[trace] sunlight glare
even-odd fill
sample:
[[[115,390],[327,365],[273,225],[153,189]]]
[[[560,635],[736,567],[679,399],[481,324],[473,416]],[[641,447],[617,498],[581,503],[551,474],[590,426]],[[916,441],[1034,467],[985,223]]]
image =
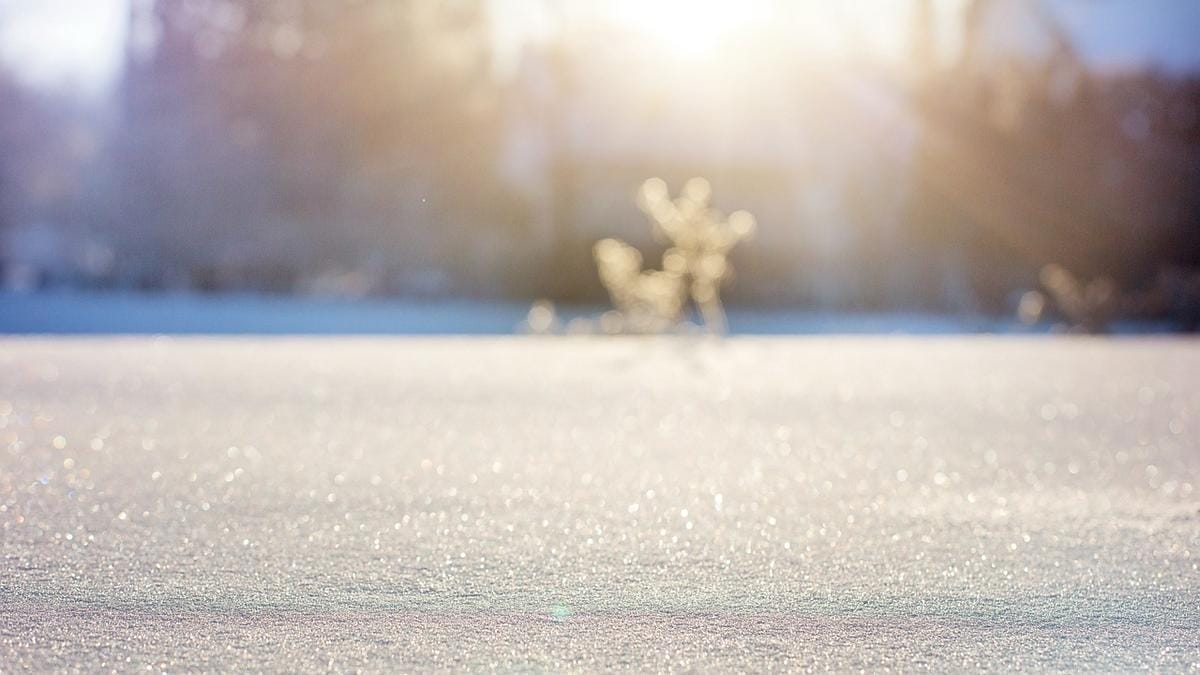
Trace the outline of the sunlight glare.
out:
[[[127,0],[91,0],[84,2],[71,0],[0,0],[0,65],[12,67],[21,79],[37,85],[71,85],[88,90],[104,86],[117,74],[123,53],[122,46],[128,11]]]
[[[769,12],[766,2],[751,0],[733,1],[725,0],[614,0],[609,11],[617,22],[645,34],[650,41],[675,56],[687,59],[698,59],[710,55],[733,37],[746,32],[764,23]]]

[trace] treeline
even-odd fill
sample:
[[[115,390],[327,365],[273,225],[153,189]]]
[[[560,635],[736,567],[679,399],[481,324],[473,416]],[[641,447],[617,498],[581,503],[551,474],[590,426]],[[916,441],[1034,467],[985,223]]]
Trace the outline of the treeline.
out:
[[[914,85],[911,96],[922,120],[922,140],[914,159],[915,186],[906,220],[929,257],[958,260],[971,302],[986,310],[1011,309],[1015,289],[1038,287],[1045,266],[1060,266],[1085,283],[1093,281],[1144,297],[1170,296],[1128,309],[1144,318],[1195,313],[1200,298],[1194,288],[1200,273],[1200,77],[1155,71],[1099,72],[1089,69],[1066,33],[1045,12],[1033,11],[1047,54],[1041,58],[997,50],[991,42],[1012,22],[1014,8],[1038,9],[1038,5],[989,0],[973,0],[965,5],[962,48],[953,64],[931,72]]]
[[[90,284],[145,288],[458,294],[502,287],[520,292],[520,277],[493,283],[511,266],[500,248],[519,246],[520,203],[498,184],[496,165],[501,119],[482,0],[395,2],[391,0],[160,0],[134,4],[127,65],[103,117],[89,117],[92,151],[56,163],[55,172],[71,166],[97,185],[42,198],[27,185],[4,181],[14,193],[3,200],[7,223],[43,221],[71,231],[54,238],[91,241],[112,255],[106,264],[86,271]],[[25,106],[24,114],[2,113],[6,141],[40,135],[39,153],[49,135],[9,127],[33,124],[54,125],[54,107]],[[22,202],[38,209],[73,204],[85,213],[29,213]],[[5,152],[4,165],[29,174],[29,159]]]
[[[243,288],[282,290],[323,285],[349,292],[462,293],[494,274],[494,259],[479,259],[477,237],[507,233],[520,217],[497,182],[495,166],[499,138],[499,93],[491,76],[490,44],[481,0],[396,2],[379,0],[331,3],[320,0],[209,2],[158,0],[148,20],[158,32],[152,52],[132,53],[121,93],[122,121],[114,146],[116,165],[122,167],[119,210],[131,224],[119,248],[130,252],[151,265],[138,273],[153,281],[154,270],[190,270],[192,284],[206,289]]]
[[[722,196],[763,174],[750,153],[730,167],[620,149],[609,156],[605,138],[646,132],[627,120],[627,128],[605,128],[605,89],[563,76],[574,63],[581,72],[595,55],[572,43],[543,46],[522,79],[496,78],[495,43],[485,0],[144,0],[132,3],[127,61],[117,84],[101,101],[31,90],[0,71],[0,286],[33,288],[60,285],[157,290],[307,292],[355,295],[508,296],[603,301],[602,290],[588,254],[594,239],[621,233],[613,205],[634,211],[624,188],[655,174],[709,176]],[[762,236],[743,248],[742,281],[728,296],[736,302],[802,304],[830,309],[924,309],[1008,312],[1046,264],[1060,264],[1084,282],[1104,276],[1123,289],[1150,288],[1168,266],[1189,279],[1200,257],[1200,79],[1151,72],[1104,75],[1089,72],[1065,36],[1048,24],[1055,48],[1046,60],[971,48],[993,43],[1015,2],[972,0],[964,13],[963,48],[948,65],[925,67],[912,83],[883,70],[809,67],[808,91],[840,93],[798,106],[798,116],[827,107],[833,129],[808,130],[799,116],[792,129],[738,127],[737,136],[771,146],[780,132],[826,153],[801,157],[814,183],[829,175],[857,176],[808,201],[795,181],[767,182],[745,206],[760,216]],[[843,94],[868,88],[895,93],[914,143],[897,139],[890,151],[906,184],[896,202],[878,199],[881,170],[873,155],[848,152],[853,120],[876,114],[862,98]],[[772,104],[803,90],[782,62],[771,87],[747,90],[746,106]],[[544,163],[527,185],[507,167],[529,158]],[[809,254],[821,230],[840,242],[825,259]],[[916,2],[932,32],[931,1]],[[915,45],[939,42],[917,31]],[[575,220],[598,222],[573,234]]]

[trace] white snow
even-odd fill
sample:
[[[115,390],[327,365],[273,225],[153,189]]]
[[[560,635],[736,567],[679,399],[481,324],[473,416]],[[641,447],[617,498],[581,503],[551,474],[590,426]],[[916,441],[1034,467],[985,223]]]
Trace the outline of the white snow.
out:
[[[517,333],[530,308],[529,302],[368,299],[345,299],[244,294],[211,296],[182,293],[159,294],[50,292],[24,294],[0,292],[0,334],[251,334],[266,335],[317,334],[496,335]],[[828,333],[852,334],[875,333],[936,334],[1032,330],[1016,323],[1013,317],[969,317],[916,313],[854,313],[796,310],[731,308],[728,316],[733,333],[765,334]],[[579,318],[595,321],[608,307],[557,307],[563,321]],[[1123,331],[1163,330],[1163,325],[1118,326]]]
[[[63,670],[633,670],[902,669],[1174,671],[1200,668],[1200,343],[1186,340],[986,337],[650,339],[544,338],[135,338],[0,339],[0,671]]]

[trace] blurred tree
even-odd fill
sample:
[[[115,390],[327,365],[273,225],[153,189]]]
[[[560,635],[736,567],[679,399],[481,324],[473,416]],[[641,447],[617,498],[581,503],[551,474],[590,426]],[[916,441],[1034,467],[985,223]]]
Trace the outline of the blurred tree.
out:
[[[1194,81],[1151,73],[1116,74],[1090,71],[1045,4],[1031,1],[969,0],[962,13],[962,47],[952,65],[918,79],[913,94],[923,123],[910,221],[943,266],[943,278],[962,278],[969,283],[968,292],[992,310],[1002,309],[1013,287],[1034,281],[1043,264],[1057,262],[1088,277],[1107,275],[1123,285],[1149,284],[1164,261],[1189,262],[1180,253],[1200,211],[1194,186],[1200,178],[1200,145],[1194,140],[1199,100]],[[925,10],[919,37],[934,40],[929,13]],[[938,264],[929,266],[935,278],[927,295],[936,295]],[[1021,45],[1039,39],[1046,48],[1030,51]]]
[[[87,250],[96,243],[91,229],[93,212],[102,199],[94,168],[106,121],[103,104],[78,98],[68,91],[40,89],[25,84],[8,71],[0,68],[0,268],[39,264],[36,277],[23,282],[70,281],[65,278],[51,279],[47,276],[65,277],[80,273],[93,276],[105,271],[97,268],[96,252]],[[37,250],[38,261],[27,260],[31,246]],[[0,269],[0,286],[10,271]],[[35,247],[33,237],[42,240]]]
[[[19,133],[21,112],[24,103],[19,90],[7,71],[0,69],[0,247],[4,239],[3,233],[12,227],[12,223],[15,219],[13,211],[17,208],[16,167],[18,163],[19,152],[16,148],[18,139],[24,135]]]
[[[471,242],[502,218],[499,189],[492,182],[498,127],[482,1],[372,0],[332,3],[317,0],[158,0],[133,6],[131,51],[123,90],[124,118],[115,151],[123,168],[121,211],[130,225],[125,242],[146,271],[199,269],[201,285],[291,287],[302,277],[338,270],[352,271],[372,289],[438,290],[444,279],[470,277],[472,263],[481,261]],[[154,34],[149,48],[137,36]]]

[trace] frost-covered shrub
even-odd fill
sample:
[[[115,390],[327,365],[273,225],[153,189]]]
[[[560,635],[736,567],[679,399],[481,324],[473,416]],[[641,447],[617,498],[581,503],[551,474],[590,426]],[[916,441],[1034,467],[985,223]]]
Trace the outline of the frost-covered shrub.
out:
[[[643,183],[638,196],[638,205],[650,218],[656,234],[671,245],[663,255],[662,270],[642,270],[642,255],[631,246],[614,239],[605,239],[595,244],[594,253],[601,280],[624,321],[625,329],[636,332],[658,332],[679,324],[689,299],[694,303],[705,326],[710,332],[725,332],[726,322],[719,289],[733,274],[727,257],[736,244],[752,235],[756,226],[754,217],[746,211],[737,211],[727,216],[710,206],[711,186],[704,178],[693,178],[687,182],[678,198],[672,199],[664,180],[653,178]]]

